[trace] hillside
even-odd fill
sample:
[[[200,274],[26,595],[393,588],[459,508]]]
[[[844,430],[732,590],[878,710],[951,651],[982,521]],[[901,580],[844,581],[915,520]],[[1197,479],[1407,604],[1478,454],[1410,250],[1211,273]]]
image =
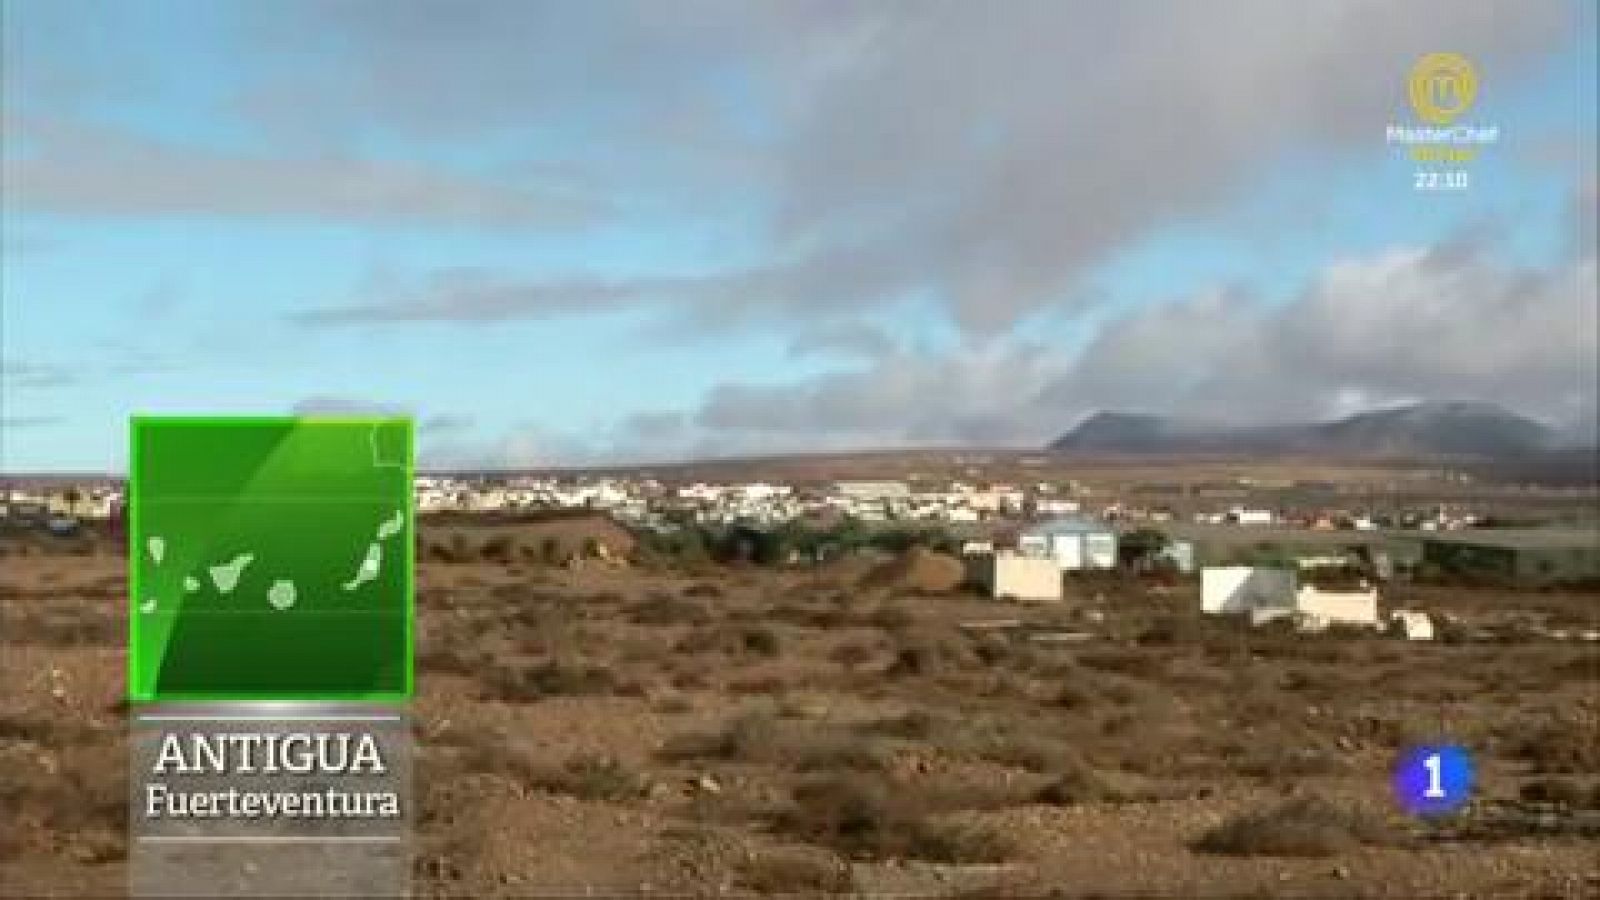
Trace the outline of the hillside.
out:
[[[1558,433],[1543,424],[1491,404],[1477,403],[1423,403],[1410,406],[1365,412],[1330,422],[1243,426],[1120,412],[1098,412],[1049,445],[1050,451],[1165,455],[1295,453],[1383,457],[1417,457],[1440,456],[1503,459],[1547,451],[1561,442]]]

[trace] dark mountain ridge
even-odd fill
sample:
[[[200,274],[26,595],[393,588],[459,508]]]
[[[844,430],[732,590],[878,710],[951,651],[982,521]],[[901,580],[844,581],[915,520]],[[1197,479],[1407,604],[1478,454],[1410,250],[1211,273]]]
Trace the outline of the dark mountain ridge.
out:
[[[1327,422],[1242,426],[1125,412],[1098,412],[1047,446],[1050,451],[1165,455],[1188,454],[1331,454],[1380,457],[1463,457],[1501,459],[1550,451],[1565,443],[1558,432],[1541,423],[1490,403],[1428,403],[1364,412]]]

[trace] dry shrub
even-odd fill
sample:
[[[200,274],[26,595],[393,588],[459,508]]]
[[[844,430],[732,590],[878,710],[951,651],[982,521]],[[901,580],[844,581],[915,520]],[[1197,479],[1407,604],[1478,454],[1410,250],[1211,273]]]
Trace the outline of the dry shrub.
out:
[[[506,535],[493,535],[484,540],[478,547],[478,557],[480,561],[502,565],[506,565],[514,561],[517,556],[517,549],[511,538]]]
[[[1254,741],[1230,757],[1234,760],[1230,768],[1237,774],[1276,783],[1293,782],[1306,777],[1342,774],[1350,771],[1350,766],[1343,756],[1300,741],[1286,739],[1281,743],[1269,746]]]
[[[1543,773],[1600,774],[1600,724],[1563,718],[1526,732],[1515,746],[1514,756],[1531,764],[1536,771]]]
[[[786,848],[778,850],[753,854],[746,859],[739,871],[739,886],[759,894],[821,893],[833,895],[850,893],[855,887],[850,866],[835,855],[812,849]]]
[[[774,826],[780,831],[836,851],[849,858],[866,860],[917,859],[946,863],[988,863],[1004,861],[1015,852],[1014,844],[1003,835],[987,828],[953,825],[933,821],[916,796],[893,788],[881,780],[850,774],[803,783],[795,788],[790,805],[775,817]]]
[[[682,691],[695,691],[708,689],[712,684],[702,671],[687,669],[679,669],[672,672],[669,684],[675,689]]]
[[[947,636],[922,631],[901,633],[894,659],[884,672],[887,677],[899,677],[930,676],[973,666],[975,661],[966,645]]]
[[[743,650],[748,653],[767,658],[773,658],[780,655],[782,645],[779,637],[776,632],[769,628],[760,627],[742,629],[741,640]]]
[[[865,723],[859,727],[866,733],[915,741],[928,741],[949,727],[946,720],[922,710],[913,710],[901,715]]]
[[[607,667],[544,662],[535,664],[503,664],[493,669],[485,680],[485,688],[490,698],[502,702],[532,702],[547,696],[637,695],[641,691],[637,685],[624,682]]]
[[[422,546],[422,559],[427,562],[453,564],[462,564],[476,561],[476,554],[468,538],[459,532],[455,532],[436,538],[425,539]]]
[[[710,612],[701,604],[664,594],[653,597],[648,597],[627,607],[626,612],[629,622],[638,625],[660,626],[679,625],[705,625],[711,621]]]
[[[1319,797],[1308,795],[1292,799],[1266,812],[1248,813],[1231,819],[1203,834],[1192,846],[1198,852],[1220,855],[1325,858],[1348,852],[1362,845],[1385,846],[1398,844],[1401,837],[1380,820],[1335,805]]]
[[[693,700],[689,696],[682,694],[676,694],[659,699],[653,709],[659,714],[672,715],[692,712],[695,707]]]
[[[1081,765],[1081,761],[1072,749],[1059,741],[1032,735],[1009,735],[999,732],[992,740],[979,747],[979,756],[986,761],[999,765],[1017,768],[1033,773],[1044,774],[1073,770]]]
[[[784,693],[789,687],[787,679],[775,672],[731,679],[726,683],[726,691],[730,694],[738,696],[748,696],[759,695],[774,696]]]
[[[661,752],[662,757],[669,761],[681,761],[702,758],[729,760],[751,760],[763,758],[769,747],[776,742],[780,725],[775,715],[765,711],[746,711],[728,720],[718,732],[708,734],[699,732],[679,735],[667,741]]]
[[[114,618],[96,613],[89,608],[57,609],[46,608],[25,613],[9,624],[9,638],[17,643],[62,647],[106,645],[115,643],[123,637],[123,625]]]
[[[1102,697],[1088,685],[1079,683],[1067,683],[1058,689],[1051,701],[1054,706],[1071,711],[1085,711],[1093,708],[1102,702]]]
[[[475,774],[501,775],[526,784],[540,772],[503,731],[483,724],[478,724],[451,730],[443,745],[459,747],[458,764],[463,772]],[[441,807],[439,811],[444,812],[449,807]]]
[[[1136,642],[1142,646],[1195,646],[1203,643],[1210,633],[1200,615],[1180,615],[1174,614],[1157,617],[1136,637]]]
[[[903,606],[899,604],[886,602],[881,604],[870,613],[866,619],[867,624],[891,632],[899,632],[911,626],[916,618]]]
[[[865,643],[855,642],[848,642],[836,646],[829,654],[829,659],[849,671],[853,671],[871,660],[875,655],[874,649]]]
[[[722,597],[725,593],[716,584],[709,582],[698,582],[683,588],[682,595],[687,598],[702,598],[709,599]]]
[[[801,604],[784,603],[773,607],[764,617],[769,621],[778,622],[805,628],[828,629],[843,627],[849,621],[846,613],[836,607],[830,606],[819,608]]]
[[[648,779],[629,769],[618,760],[608,756],[581,755],[570,758],[558,769],[534,773],[528,780],[530,786],[553,793],[569,795],[583,800],[615,803],[638,799],[645,795],[649,787]]]
[[[1056,738],[1027,731],[1008,721],[973,721],[936,716],[922,711],[912,711],[900,716],[883,719],[857,726],[857,733],[914,742],[951,757],[982,761],[1039,774],[1068,772],[1083,764],[1071,746]]]
[[[0,859],[29,855],[21,822],[34,822],[56,839],[52,843],[81,862],[100,863],[117,861],[126,857],[127,775],[124,752],[115,745],[99,742],[71,743],[70,731],[59,734],[51,743],[58,749],[46,752],[56,761],[54,773],[30,761],[24,765],[7,765],[5,777],[0,779],[0,850]]]
[[[1086,668],[1133,677],[1150,679],[1159,677],[1167,673],[1164,661],[1150,652],[1135,650],[1098,650],[1078,654],[1076,658],[1077,663]]]
[[[1582,785],[1573,779],[1559,778],[1542,778],[1523,784],[1519,791],[1519,798],[1526,803],[1550,804],[1576,808],[1585,808],[1596,802],[1600,802],[1600,785],[1593,791],[1586,790]]]
[[[1085,804],[1134,802],[1145,798],[1135,793],[1121,789],[1093,768],[1080,763],[1072,765],[1035,793],[1033,798],[1036,803],[1058,806],[1072,806]]]
[[[985,666],[994,667],[1004,667],[1021,672],[1027,672],[1036,668],[1039,662],[1038,655],[1031,646],[1016,641],[1004,635],[993,634],[973,635],[970,641],[970,647],[976,659]]]
[[[801,772],[836,770],[880,771],[887,768],[891,759],[890,751],[871,736],[837,724],[812,722],[786,723],[770,712],[763,710],[743,713],[729,720],[718,733],[684,735],[668,742],[662,753],[667,760],[710,759],[764,764]]]
[[[1560,681],[1580,681],[1589,682],[1600,681],[1600,653],[1585,652],[1577,654],[1549,668],[1549,673]]]
[[[888,768],[892,755],[883,745],[864,736],[834,729],[824,729],[819,731],[813,730],[809,736],[795,741],[788,749],[794,768],[802,772],[855,770],[862,771],[882,771]]]
[[[1348,675],[1337,670],[1322,668],[1293,668],[1284,673],[1281,683],[1282,690],[1322,697],[1338,697],[1343,695],[1359,682]]]
[[[10,711],[0,714],[0,741],[28,742],[46,745],[62,739],[64,729],[59,729],[45,717]]]
[[[440,646],[436,645],[419,650],[417,654],[416,665],[421,672],[472,676],[480,669],[480,662],[475,654],[465,648],[453,645]]]
[[[732,626],[723,624],[709,627],[698,627],[684,634],[673,647],[674,651],[681,654],[698,655],[717,653],[728,655],[746,655],[767,658],[775,658],[781,654],[782,642],[778,634],[770,628],[758,625]]]

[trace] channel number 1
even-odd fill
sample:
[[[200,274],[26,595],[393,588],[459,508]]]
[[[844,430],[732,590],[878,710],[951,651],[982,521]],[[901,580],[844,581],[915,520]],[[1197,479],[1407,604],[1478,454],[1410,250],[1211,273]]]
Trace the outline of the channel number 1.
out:
[[[1442,785],[1442,760],[1440,754],[1434,752],[1424,759],[1423,764],[1428,772],[1428,785],[1424,791],[1423,797],[1430,799],[1442,799],[1446,797],[1446,793]]]

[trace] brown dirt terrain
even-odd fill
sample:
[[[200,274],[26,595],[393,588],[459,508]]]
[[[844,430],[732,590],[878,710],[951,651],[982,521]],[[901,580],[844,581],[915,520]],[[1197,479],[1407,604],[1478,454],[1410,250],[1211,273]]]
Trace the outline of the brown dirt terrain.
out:
[[[853,575],[740,569],[697,577],[598,564],[572,569],[525,560],[490,562],[473,553],[469,562],[426,561],[419,567],[418,828],[416,883],[420,895],[844,893],[958,896],[1093,895],[1364,897],[1473,896],[1580,897],[1600,893],[1600,647],[1509,632],[1496,641],[1413,644],[1354,634],[1301,635],[1200,620],[1194,586],[1158,587],[1110,578],[1076,584],[1066,604],[1030,607]],[[125,857],[124,559],[97,549],[65,555],[46,549],[0,561],[0,895],[115,895],[123,889]],[[1431,825],[1399,815],[1389,795],[1389,767],[1403,746],[1436,737],[1468,745],[1480,765],[1479,795],[1465,814]],[[1397,601],[1474,620],[1511,611],[1565,628],[1600,627],[1600,596],[1403,588]],[[1042,640],[1053,628],[1093,632],[1085,643]],[[1022,631],[963,627],[990,619],[1023,619]]]

